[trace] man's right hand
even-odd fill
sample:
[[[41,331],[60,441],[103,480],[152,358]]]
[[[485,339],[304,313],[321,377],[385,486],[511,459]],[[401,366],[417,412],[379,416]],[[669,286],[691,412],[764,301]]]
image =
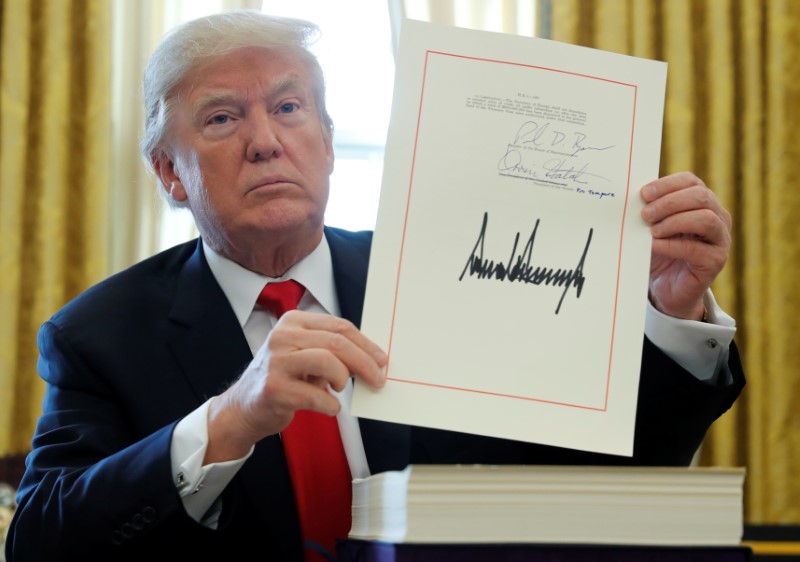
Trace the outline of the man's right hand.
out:
[[[386,354],[350,322],[333,316],[294,310],[283,315],[242,375],[232,386],[210,402],[208,424],[208,444],[204,464],[243,458],[256,442],[269,435],[277,434],[289,425],[297,410],[309,410],[336,416],[341,406],[328,387],[340,392],[352,375],[374,388],[381,388],[385,382]]]

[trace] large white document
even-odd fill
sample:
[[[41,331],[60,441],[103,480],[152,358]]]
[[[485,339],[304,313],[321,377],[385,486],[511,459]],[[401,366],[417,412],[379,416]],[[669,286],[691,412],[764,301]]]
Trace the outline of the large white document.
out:
[[[640,187],[657,178],[667,64],[539,39],[463,29],[405,20],[400,36],[395,88],[380,202],[370,264],[362,330],[388,352],[387,385],[377,392],[356,384],[351,411],[357,416],[620,455],[631,456],[647,294],[651,238],[641,214]]]

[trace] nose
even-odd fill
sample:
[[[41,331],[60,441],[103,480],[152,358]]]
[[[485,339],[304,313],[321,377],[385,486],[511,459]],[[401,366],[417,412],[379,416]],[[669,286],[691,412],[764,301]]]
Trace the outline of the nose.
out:
[[[282,151],[282,146],[279,137],[278,125],[271,119],[271,115],[265,110],[259,110],[251,113],[248,117],[246,131],[246,156],[248,160],[253,162],[271,158],[278,156]]]

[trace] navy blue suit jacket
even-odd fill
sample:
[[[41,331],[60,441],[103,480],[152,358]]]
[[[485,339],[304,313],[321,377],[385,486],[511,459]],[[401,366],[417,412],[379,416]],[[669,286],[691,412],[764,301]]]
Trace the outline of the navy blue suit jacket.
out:
[[[170,438],[176,422],[235,380],[252,358],[247,342],[227,300],[208,267],[198,241],[168,250],[104,281],[73,300],[41,328],[39,372],[48,385],[41,416],[19,493],[19,508],[8,537],[7,551],[10,562],[61,560],[260,560],[301,561],[301,542],[292,490],[279,437],[264,438],[223,493],[219,528],[211,531],[186,516],[171,473]],[[360,425],[371,472],[402,468],[409,463],[493,463],[687,465],[710,424],[731,406],[745,382],[734,345],[728,363],[733,383],[713,386],[698,381],[645,340],[634,454],[631,459],[362,419]],[[359,325],[364,297],[371,235],[326,228],[342,315]]]

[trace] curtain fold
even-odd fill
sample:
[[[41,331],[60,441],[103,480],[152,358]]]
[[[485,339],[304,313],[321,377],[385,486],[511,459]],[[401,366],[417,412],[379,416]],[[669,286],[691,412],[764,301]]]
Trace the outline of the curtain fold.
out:
[[[795,288],[800,272],[800,192],[796,189],[800,172],[800,34],[800,3],[789,0],[561,0],[552,3],[552,39],[665,61],[669,64],[661,165],[661,175],[687,169],[696,172],[711,187],[734,216],[732,257],[713,287],[719,303],[739,321],[737,335],[749,382],[739,403],[713,426],[702,448],[701,464],[747,466],[745,516],[748,523],[800,524],[800,420],[795,399],[800,395],[800,349],[794,341],[800,327],[800,299]]]
[[[110,72],[109,47],[110,9],[106,0],[17,0],[2,2],[2,41],[0,48],[0,209],[0,302],[0,408],[0,455],[28,451],[35,423],[41,411],[43,385],[36,374],[37,349],[35,339],[39,325],[68,300],[107,273],[107,203],[108,199],[110,122],[109,113]]]
[[[111,154],[112,168],[110,214],[114,227],[110,233],[110,271],[118,271],[155,252],[158,244],[158,214],[161,203],[158,199],[155,182],[142,164],[139,154],[138,142],[144,120],[144,112],[141,90],[141,80],[147,56],[160,38],[163,27],[163,10],[151,0],[113,0],[112,35],[111,115],[113,120]]]

